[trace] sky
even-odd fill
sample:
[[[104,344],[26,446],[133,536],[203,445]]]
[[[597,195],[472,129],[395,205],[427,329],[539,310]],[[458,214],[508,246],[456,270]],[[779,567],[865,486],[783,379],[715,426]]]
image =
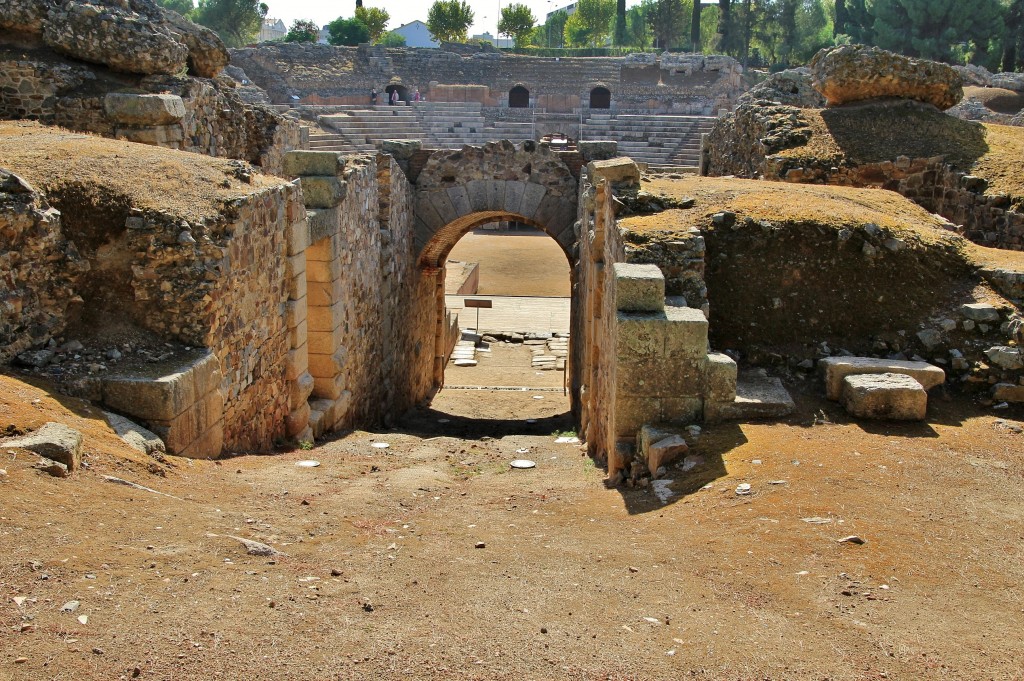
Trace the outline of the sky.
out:
[[[282,19],[287,27],[296,19],[310,19],[322,26],[340,16],[351,17],[355,8],[355,0],[264,0],[269,7],[268,17]],[[390,16],[389,31],[417,19],[426,22],[428,9],[434,0],[391,0],[363,0],[364,7],[379,7],[387,10]],[[500,15],[500,6],[507,6],[512,0],[467,0],[474,13],[474,23],[470,30],[470,36],[488,31],[493,36],[497,34],[497,25]],[[543,23],[548,12],[554,11],[569,4],[574,0],[514,0],[530,7],[539,23]],[[627,0],[627,8],[639,4],[639,0]]]

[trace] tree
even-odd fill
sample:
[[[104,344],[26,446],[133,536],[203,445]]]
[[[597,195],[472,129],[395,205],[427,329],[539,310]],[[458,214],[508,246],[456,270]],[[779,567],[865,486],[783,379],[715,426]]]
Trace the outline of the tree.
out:
[[[253,41],[258,34],[263,20],[269,10],[267,4],[253,0],[199,0],[199,4],[193,15],[194,20],[198,23],[214,30],[228,47],[240,47]]]
[[[436,0],[428,11],[427,26],[434,39],[440,42],[465,42],[468,34],[468,29],[473,23],[474,13],[465,0]]]
[[[693,0],[691,15],[690,37],[691,47],[694,52],[701,52],[701,19],[702,7],[701,0]]]
[[[157,4],[166,9],[174,11],[183,16],[188,16],[193,12],[195,8],[193,0],[157,0]]]
[[[835,9],[834,36],[849,36],[851,42],[857,43],[872,44],[873,39],[871,26],[873,19],[868,10],[864,0],[835,0]]]
[[[558,10],[550,15],[543,26],[545,42],[548,47],[562,46],[565,26],[569,16],[564,10]]]
[[[399,34],[391,31],[384,34],[379,40],[378,44],[387,47],[402,47],[406,46],[406,38]]]
[[[514,39],[517,48],[528,45],[537,20],[528,6],[517,3],[501,8],[501,18],[498,24],[499,33]]]
[[[627,31],[626,16],[626,0],[617,0],[615,22],[614,45],[619,46],[623,46],[626,42]]]
[[[310,20],[295,20],[289,30],[284,39],[285,42],[309,43],[314,43],[318,41],[319,37],[319,28],[317,24]]]
[[[729,54],[734,54],[735,32],[733,22],[731,0],[718,0],[718,18],[717,33],[719,37],[718,43],[720,51]]]
[[[1002,22],[1002,9],[998,0],[975,0],[967,4],[960,0],[875,0],[870,9],[873,19],[874,42],[877,46],[914,57],[920,57],[942,61],[951,61],[956,45],[971,42],[985,53],[990,40],[998,35],[998,28]]]
[[[370,41],[369,29],[359,19],[339,17],[327,25],[327,29],[329,34],[328,42],[332,45],[355,46],[361,43],[365,43]]]
[[[1002,38],[1001,51],[1002,71],[1012,72],[1024,62],[1024,0],[1012,0],[1006,12],[1005,23],[1005,28]]]
[[[390,19],[390,15],[386,10],[379,8],[367,8],[360,6],[355,9],[354,18],[360,21],[367,27],[371,42],[378,43],[385,32]]]
[[[690,7],[685,7],[682,0],[656,0],[648,13],[647,20],[657,41],[657,48],[666,49],[677,45],[686,31],[686,21],[690,13]]]
[[[575,23],[574,30],[579,36],[585,34],[587,42],[597,47],[605,43],[611,31],[611,22],[615,14],[615,0],[579,0],[576,5],[576,10],[567,23],[566,31],[569,31],[569,23]]]
[[[644,0],[639,4],[627,10],[626,19],[627,31],[625,44],[629,46],[634,46],[644,51],[649,45],[651,38],[650,27],[647,20],[653,0]]]

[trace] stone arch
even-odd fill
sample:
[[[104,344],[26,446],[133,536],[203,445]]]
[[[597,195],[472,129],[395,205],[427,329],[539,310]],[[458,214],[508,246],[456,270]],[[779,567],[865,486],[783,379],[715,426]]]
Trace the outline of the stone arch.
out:
[[[611,95],[610,90],[602,85],[598,85],[591,89],[589,97],[590,100],[589,105],[591,109],[611,109]]]
[[[530,104],[530,92],[523,84],[517,84],[509,90],[508,97],[508,104],[509,108],[529,108]]]
[[[410,101],[410,98],[408,90],[405,86],[397,83],[392,83],[386,86],[385,91],[386,96],[385,103],[389,103],[393,92],[397,90],[399,95],[399,100],[406,103]]]
[[[574,226],[577,203],[577,183],[570,170],[556,154],[532,141],[525,141],[519,147],[506,140],[477,147],[466,146],[459,150],[435,152],[427,161],[416,182],[415,223],[415,241],[418,261],[422,267],[435,268],[442,266],[446,257],[459,238],[475,227],[491,222],[510,220],[536,226],[556,240],[571,263],[575,236]]]

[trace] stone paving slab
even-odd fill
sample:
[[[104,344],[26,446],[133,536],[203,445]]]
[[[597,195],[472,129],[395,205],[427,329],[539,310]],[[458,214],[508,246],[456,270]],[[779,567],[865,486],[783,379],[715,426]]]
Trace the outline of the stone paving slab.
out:
[[[483,296],[450,296],[446,297],[446,307],[458,313],[460,327],[464,329],[476,326],[477,308],[464,308],[465,298],[491,300],[493,307],[479,309],[480,327],[485,333],[489,331],[534,331],[569,332],[570,320],[570,298],[553,297]]]

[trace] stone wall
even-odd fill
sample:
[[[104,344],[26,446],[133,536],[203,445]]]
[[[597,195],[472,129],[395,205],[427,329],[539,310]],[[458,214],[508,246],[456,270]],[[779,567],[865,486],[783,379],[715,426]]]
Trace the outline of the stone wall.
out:
[[[304,103],[330,105],[368,105],[371,87],[381,91],[390,84],[401,85],[411,93],[416,87],[431,101],[477,102],[486,107],[507,108],[509,91],[518,84],[529,91],[531,105],[552,112],[570,112],[589,108],[591,89],[605,86],[611,93],[612,109],[707,115],[732,106],[743,89],[742,68],[731,58],[713,55],[643,54],[611,58],[542,58],[487,51],[460,54],[443,49],[405,48],[388,49],[365,45],[356,48],[279,43],[232,50],[232,65],[239,67],[277,103],[290,103],[295,96]]]
[[[3,45],[0,40],[0,119],[27,119],[110,137],[209,155],[246,160],[272,173],[280,172],[282,156],[286,151],[302,147],[300,124],[262,105],[247,103],[237,94],[229,78],[210,79],[163,75],[139,76],[114,75],[102,67],[66,62],[44,49],[21,50]]]
[[[66,323],[68,306],[75,300],[77,278],[89,265],[62,233],[60,213],[50,207],[45,198],[25,181],[4,169],[0,169],[0,363],[6,363],[14,356],[48,340],[62,331]]]

